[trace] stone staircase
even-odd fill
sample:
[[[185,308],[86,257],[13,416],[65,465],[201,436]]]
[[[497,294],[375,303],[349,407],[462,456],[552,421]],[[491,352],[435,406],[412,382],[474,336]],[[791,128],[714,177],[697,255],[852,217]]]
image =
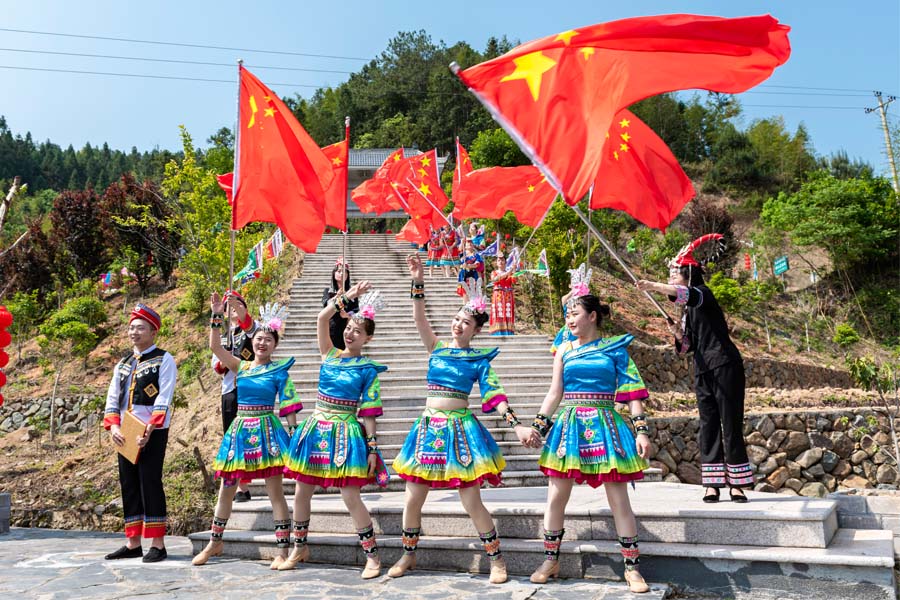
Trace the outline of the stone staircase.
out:
[[[702,504],[699,487],[654,481],[652,476],[630,491],[639,525],[644,576],[651,581],[723,597],[760,598],[895,598],[891,531],[838,528],[836,501],[751,492],[749,504]],[[423,405],[427,357],[415,331],[408,294],[409,278],[403,261],[410,248],[387,235],[351,235],[348,254],[354,281],[369,279],[385,294],[389,306],[382,312],[367,355],[391,367],[381,376],[384,416],[378,419],[379,445],[389,466]],[[544,558],[540,535],[546,498],[546,479],[536,468],[538,455],[518,444],[512,432],[496,415],[478,416],[502,447],[508,463],[503,487],[483,490],[483,497],[496,522],[511,575],[529,575]],[[320,359],[315,345],[314,324],[335,257],[340,253],[341,237],[325,236],[317,254],[306,256],[303,277],[294,282],[287,332],[277,351],[297,358],[292,374],[299,394],[308,402],[299,418],[309,415],[313,407]],[[621,559],[604,491],[576,485],[568,508],[561,563],[562,576],[621,580]],[[486,572],[489,567],[470,521],[453,491],[432,491],[423,511],[423,534],[417,559],[421,569]],[[482,333],[475,345],[498,345],[502,351],[493,363],[519,415],[529,419],[536,413],[549,384],[552,366],[546,336],[536,334],[494,339]],[[314,496],[310,538],[313,562],[360,566],[365,563],[348,514],[338,494],[324,493]],[[225,535],[227,556],[257,559],[270,558],[275,552],[271,509],[260,482],[254,482],[252,502],[236,504]],[[402,481],[394,475],[387,490],[370,486],[363,490],[378,536],[383,563],[390,564],[399,557],[403,502]],[[437,335],[447,337],[450,319],[460,305],[453,280],[427,279],[427,312]],[[196,553],[208,541],[208,531],[190,535]],[[293,482],[285,482],[285,493],[292,496]],[[472,395],[471,407],[478,408],[478,393]]]

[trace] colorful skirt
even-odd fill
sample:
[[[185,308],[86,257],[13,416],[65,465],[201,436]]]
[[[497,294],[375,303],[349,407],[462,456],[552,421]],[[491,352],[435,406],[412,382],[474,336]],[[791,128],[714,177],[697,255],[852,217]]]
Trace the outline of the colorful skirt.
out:
[[[510,288],[502,288],[495,285],[491,300],[490,333],[493,336],[510,336],[515,335],[515,302],[514,291]]]
[[[615,409],[613,394],[592,394],[580,393],[564,399],[564,404],[557,413],[555,422],[548,434],[539,460],[540,470],[550,477],[575,479],[576,483],[585,483],[595,488],[606,482],[624,482],[643,479],[643,470],[650,465],[637,454],[635,438],[630,428]],[[592,399],[587,396],[595,396],[603,399]]]
[[[237,479],[265,478],[282,475],[285,455],[290,439],[280,420],[273,412],[273,406],[256,407],[239,405],[237,415],[225,434],[213,464],[216,478]]]
[[[452,247],[448,249],[445,248],[443,257],[441,259],[441,266],[459,267],[460,261],[459,259],[460,253],[457,247]]]
[[[475,417],[469,409],[445,410],[426,408],[422,415],[417,419],[392,465],[395,472],[406,481],[427,485],[433,488],[462,488],[481,485],[483,481],[495,486],[501,484],[501,473],[507,464],[497,444],[489,432]]]
[[[375,476],[368,476],[368,449],[364,430],[354,414],[327,413],[316,411],[299,425],[290,442],[289,451],[285,461],[284,473],[286,477],[305,483],[326,487],[338,487],[363,486],[370,483],[377,483],[382,486],[388,485],[389,475],[379,453]]]
[[[428,256],[426,263],[426,266],[434,267],[437,266],[442,266],[445,254],[445,250],[442,245],[441,247],[433,248],[429,247]]]

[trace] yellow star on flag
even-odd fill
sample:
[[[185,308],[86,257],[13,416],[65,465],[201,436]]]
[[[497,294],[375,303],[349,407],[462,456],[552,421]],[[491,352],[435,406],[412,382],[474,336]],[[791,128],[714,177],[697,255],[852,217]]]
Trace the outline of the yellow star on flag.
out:
[[[425,169],[421,168],[420,167],[417,171],[421,176],[423,178],[427,176],[427,172]]]
[[[620,145],[620,150],[627,152],[629,151],[629,147],[627,144],[623,143],[621,144]]]
[[[623,120],[619,122],[620,127],[625,128],[630,126],[630,121],[627,119],[623,119]]]
[[[264,116],[269,117],[274,117],[275,112],[276,112],[274,108],[269,107],[264,110]]]
[[[432,193],[431,192],[429,187],[427,183],[423,183],[419,186],[418,190],[425,196],[427,196]]]
[[[251,110],[251,117],[247,125],[247,128],[252,128],[255,123],[255,114],[259,111],[256,103],[255,96],[250,95],[249,102]]]
[[[539,99],[542,76],[546,72],[552,68],[558,63],[545,55],[540,51],[538,51],[513,59],[516,68],[513,73],[502,78],[501,82],[524,79],[527,83],[532,96],[535,102]]]
[[[569,46],[571,38],[579,34],[573,30],[568,30],[557,35],[554,41],[563,41],[566,46]]]
[[[340,166],[342,163],[342,161],[340,157],[334,157],[332,160],[333,164],[336,166]]]
[[[620,134],[620,137],[626,142],[628,142],[630,140],[631,136],[626,132],[627,133]]]
[[[530,192],[534,192],[535,188],[535,186],[533,185],[529,185],[528,187],[528,191]]]
[[[396,154],[394,154],[393,158],[394,162],[397,162],[401,160],[400,154],[398,153]]]
[[[605,138],[608,139],[609,139],[610,136],[608,131],[605,135]]]
[[[614,150],[613,155],[615,159],[615,160],[619,160],[619,156],[617,151],[615,151]]]
[[[430,158],[426,155],[424,155],[420,160],[421,164],[426,167],[430,166]]]
[[[272,99],[272,97],[268,95],[267,95],[263,98],[268,102],[270,102]]]
[[[580,53],[581,52],[585,61],[589,60],[590,57],[595,53],[595,49],[592,47],[582,47],[584,48],[580,48]]]

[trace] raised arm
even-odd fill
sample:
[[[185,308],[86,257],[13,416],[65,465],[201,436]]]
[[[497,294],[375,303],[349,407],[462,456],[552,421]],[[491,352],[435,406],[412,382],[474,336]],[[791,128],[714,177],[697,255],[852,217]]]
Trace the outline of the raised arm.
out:
[[[334,347],[330,337],[330,331],[329,327],[330,319],[334,316],[336,312],[343,312],[345,307],[348,305],[360,295],[370,290],[372,286],[368,281],[360,281],[343,294],[339,293],[330,301],[326,303],[325,307],[319,313],[317,319],[317,340],[320,354],[324,357]]]
[[[642,291],[652,291],[669,296],[677,296],[678,292],[678,288],[673,285],[645,280],[640,280],[635,283],[636,287]]]
[[[222,365],[229,370],[237,372],[240,365],[240,360],[222,346],[220,336],[225,323],[224,309],[225,305],[217,292],[211,294],[210,303],[212,315],[210,323],[210,328],[209,347]]]
[[[424,270],[421,262],[421,258],[416,254],[407,256],[407,263],[414,286],[422,286],[421,298],[413,298],[413,311],[415,324],[421,340],[426,349],[429,353],[433,350],[437,342],[437,339],[429,322],[425,313],[424,284]],[[414,296],[418,294],[413,292]]]

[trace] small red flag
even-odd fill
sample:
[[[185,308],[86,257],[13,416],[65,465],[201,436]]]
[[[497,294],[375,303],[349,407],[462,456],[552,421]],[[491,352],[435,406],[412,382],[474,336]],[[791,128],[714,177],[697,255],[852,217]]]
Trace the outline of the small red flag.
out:
[[[286,237],[298,247],[308,252],[314,252],[324,231],[324,192],[331,184],[334,177],[331,162],[303,128],[285,104],[268,88],[246,69],[240,67],[239,120],[238,154],[240,171],[233,203],[232,229],[239,229],[251,221],[276,222]]]
[[[436,150],[432,149],[422,154],[411,156],[401,161],[395,162],[389,172],[388,178],[400,187],[396,188],[403,193],[405,198],[415,195],[427,200],[438,210],[443,210],[449,200],[441,187],[437,171],[437,161]]]
[[[451,192],[455,203],[459,185],[465,176],[473,171],[473,167],[467,151],[462,145],[457,136],[456,141],[456,163]]]
[[[691,15],[663,15],[625,19],[572,30],[521,45],[506,54],[456,73],[532,160],[543,171],[571,205],[581,200],[593,182],[603,159],[603,141],[616,112],[648,96],[676,90],[696,88],[729,93],[742,92],[768,78],[791,55],[787,27],[768,15],[732,19]]]
[[[622,210],[649,227],[659,229],[663,232],[695,194],[693,185],[666,144],[645,124],[629,111],[625,108],[617,113],[605,141],[602,160],[594,185],[590,203],[592,209],[607,208]]]
[[[349,154],[349,139],[347,135],[343,141],[324,147],[323,152],[331,162],[334,175],[334,179],[331,185],[325,192],[325,223],[341,230],[346,230],[347,212],[347,189]]]
[[[508,210],[513,211],[518,221],[527,226],[536,227],[554,199],[557,193],[537,167],[529,165],[514,167],[492,167],[475,170],[464,177],[457,191],[457,200],[454,216],[459,219],[474,218],[500,219]]]
[[[220,188],[225,192],[227,199],[230,205],[233,200],[233,172],[229,172],[221,175],[216,175],[217,182]]]

